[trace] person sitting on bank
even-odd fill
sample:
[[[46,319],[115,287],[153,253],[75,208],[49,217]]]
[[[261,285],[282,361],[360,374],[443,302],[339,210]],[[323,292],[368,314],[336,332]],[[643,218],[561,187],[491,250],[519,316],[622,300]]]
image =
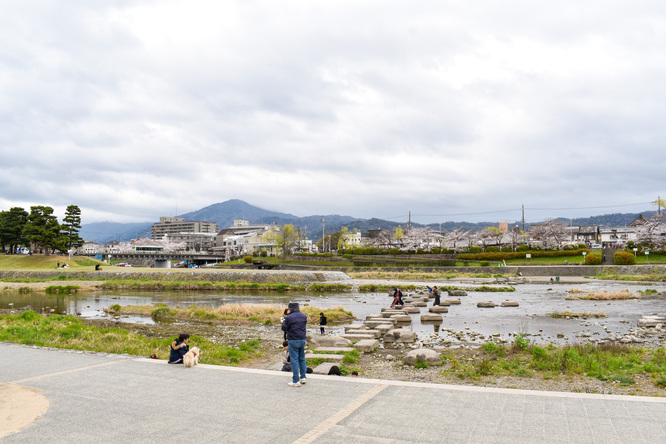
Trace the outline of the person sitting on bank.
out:
[[[171,364],[183,364],[183,356],[189,351],[189,347],[188,343],[189,339],[189,334],[180,334],[178,338],[174,340],[170,346],[170,357],[168,363]]]

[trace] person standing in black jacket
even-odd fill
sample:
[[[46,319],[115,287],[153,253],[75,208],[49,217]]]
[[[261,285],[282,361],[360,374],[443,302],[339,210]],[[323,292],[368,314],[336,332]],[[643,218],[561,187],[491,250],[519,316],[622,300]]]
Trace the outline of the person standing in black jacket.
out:
[[[320,334],[323,335],[325,334],[325,327],[327,324],[327,319],[323,312],[321,312],[320,315]]]
[[[282,325],[282,329],[287,335],[287,339],[289,347],[289,352],[293,376],[292,382],[288,383],[289,386],[295,387],[299,387],[307,382],[306,376],[307,370],[305,358],[306,332],[307,316],[300,312],[299,305],[295,300],[288,303],[289,314],[284,319]]]

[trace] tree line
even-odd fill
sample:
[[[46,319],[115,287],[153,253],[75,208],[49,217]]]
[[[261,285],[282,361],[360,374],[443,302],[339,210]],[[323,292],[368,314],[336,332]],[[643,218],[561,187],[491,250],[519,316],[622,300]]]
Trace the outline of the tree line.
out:
[[[20,207],[14,207],[6,211],[0,211],[0,250],[5,253],[12,254],[22,252],[26,248],[32,253],[41,253],[48,254],[59,251],[63,252],[82,246],[85,241],[78,235],[81,228],[81,209],[75,205],[69,205],[66,209],[65,215],[61,223],[54,214],[53,208],[48,206],[30,206],[30,213]]]

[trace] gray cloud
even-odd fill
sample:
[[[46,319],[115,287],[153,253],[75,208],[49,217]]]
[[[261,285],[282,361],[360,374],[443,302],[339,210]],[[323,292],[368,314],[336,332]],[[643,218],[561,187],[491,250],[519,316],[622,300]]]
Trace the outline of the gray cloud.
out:
[[[46,203],[60,209],[72,203],[82,206],[84,223],[102,220],[145,221],[236,197],[269,209],[302,215],[335,213],[364,217],[391,217],[411,212],[425,221],[515,219],[522,204],[535,209],[529,217],[540,218],[650,209],[648,202],[663,194],[665,91],[663,86],[666,7],[649,1],[561,2],[554,7],[517,1],[464,4],[457,2],[288,2],[136,1],[117,2],[70,2],[65,5],[34,1],[6,4],[0,22],[0,209]]]

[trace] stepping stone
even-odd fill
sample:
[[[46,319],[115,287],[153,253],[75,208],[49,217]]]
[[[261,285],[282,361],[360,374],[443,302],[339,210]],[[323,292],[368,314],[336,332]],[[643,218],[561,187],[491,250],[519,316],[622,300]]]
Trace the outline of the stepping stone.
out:
[[[446,299],[448,300],[444,301],[450,305],[459,305],[461,304],[461,300],[459,299]]]
[[[383,325],[388,325],[394,328],[395,324],[395,320],[390,318],[388,318],[383,321],[366,321],[365,325],[369,328],[372,329],[376,329],[378,326]],[[386,322],[389,321],[391,322]]]
[[[389,323],[395,323],[395,321],[392,321],[390,317],[389,318],[385,318],[380,316],[381,317],[378,317],[366,318],[366,321],[364,321],[364,325],[367,325],[368,322],[372,322]]]
[[[316,349],[319,352],[323,352],[336,353],[341,352],[345,353],[353,351],[355,349],[352,347],[320,347]]]
[[[323,347],[346,347],[351,346],[351,342],[349,340],[339,336],[315,335],[317,336],[308,335],[307,340],[309,346],[313,348]]]
[[[369,334],[345,334],[341,336],[346,339],[347,339],[353,343],[359,341],[363,339],[374,339],[374,336]]]
[[[324,354],[306,353],[305,356],[306,362],[307,360],[316,359],[322,359],[326,361],[340,363],[338,362],[342,362],[344,355],[340,354]]]
[[[429,313],[427,314],[422,314],[421,317],[421,322],[441,322],[443,321],[443,317],[439,314],[433,314]]]
[[[394,315],[404,315],[407,313],[403,310],[398,310],[400,311],[392,310],[382,311],[382,317],[385,318],[391,317]]]
[[[421,301],[417,302],[416,301],[413,305],[416,307],[427,307],[427,302]]]
[[[429,307],[429,312],[432,313],[446,313],[448,312],[448,308],[443,306],[431,306],[433,307]]]
[[[344,327],[346,332],[349,330],[362,330],[367,328],[364,324],[360,324],[356,323],[357,324],[352,324]]]
[[[405,312],[410,314],[415,313],[420,313],[420,308],[415,306],[405,306],[404,311]]]
[[[520,304],[516,301],[504,301],[501,303],[501,307],[518,307],[519,305]]]
[[[354,344],[354,348],[360,351],[365,352],[374,352],[375,349],[379,347],[379,341],[376,339],[366,339],[358,341]]]
[[[318,366],[313,369],[313,373],[316,374],[328,375],[330,371],[333,366],[337,366],[336,363],[331,362],[328,362],[320,364]]]
[[[467,296],[467,292],[466,292],[462,290],[449,290],[448,293],[449,296]]]
[[[496,304],[494,302],[490,301],[486,302],[478,302],[477,305],[478,308],[492,308],[496,307]]]
[[[381,332],[379,330],[373,329],[366,329],[362,330],[350,330],[345,332],[345,336],[343,337],[346,337],[346,335],[368,335],[371,337],[378,338],[381,336]]]
[[[395,315],[391,316],[391,319],[395,319],[396,321],[396,323],[400,323],[403,324],[407,323],[411,324],[412,321],[410,316],[408,315],[400,314],[402,315]]]
[[[376,330],[380,332],[382,336],[384,335],[389,331],[394,328],[394,326],[390,324],[383,324],[375,327],[373,330]]]

